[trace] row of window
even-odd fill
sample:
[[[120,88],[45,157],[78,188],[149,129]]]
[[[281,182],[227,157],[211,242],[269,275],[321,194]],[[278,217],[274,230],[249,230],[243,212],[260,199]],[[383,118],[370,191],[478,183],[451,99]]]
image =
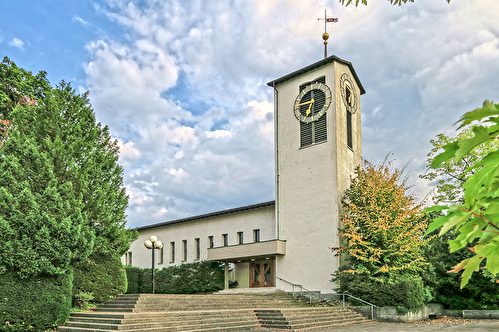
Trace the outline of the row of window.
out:
[[[201,259],[201,249],[200,238],[195,238],[194,241],[194,260],[197,261]],[[176,245],[175,241],[171,241],[169,247],[169,256],[170,258],[169,263],[175,263],[176,251]],[[182,240],[182,262],[186,262],[188,255],[188,240]],[[253,242],[260,242],[260,229],[253,229]],[[159,251],[159,257],[158,264],[164,264],[164,253],[165,245]],[[237,232],[237,244],[244,244],[244,232]],[[229,246],[229,234],[222,234],[222,246]],[[127,265],[132,265],[132,252],[128,252],[125,258]],[[208,236],[208,248],[214,248],[214,236]]]
[[[260,242],[260,231],[259,229],[255,229],[254,231],[253,229],[253,242]],[[237,232],[237,244],[244,244],[244,236],[243,232]],[[228,234],[222,234],[222,242],[223,246],[228,246],[229,241]],[[208,236],[209,242],[209,248],[213,248],[214,246],[213,236]]]

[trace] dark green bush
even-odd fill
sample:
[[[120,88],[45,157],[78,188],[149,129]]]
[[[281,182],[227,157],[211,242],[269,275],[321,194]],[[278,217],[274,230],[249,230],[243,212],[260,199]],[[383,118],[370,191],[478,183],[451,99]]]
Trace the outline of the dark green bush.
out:
[[[474,273],[468,284],[462,290],[460,287],[460,276],[455,274],[448,274],[445,278],[443,275],[435,289],[436,293],[435,302],[443,305],[445,309],[468,310],[499,310],[499,285],[484,275],[484,271],[479,271]]]
[[[155,271],[155,293],[164,294],[185,294],[204,293],[216,291],[223,289],[224,283],[224,275],[221,263],[208,261],[201,261],[203,262],[186,263],[176,266],[172,266]],[[129,281],[127,293],[148,293],[152,292],[151,281],[151,269],[141,269],[133,267],[127,267],[127,277]]]
[[[334,275],[333,282],[341,284],[337,290],[339,293],[346,293],[362,299],[378,306],[393,306],[398,308],[402,311],[410,311],[417,310],[422,307],[430,300],[430,296],[426,287],[425,287],[421,278],[416,276],[401,276],[394,280],[382,282],[373,278],[366,274],[338,273]]]
[[[128,284],[127,290],[126,294],[148,293],[152,293],[151,274],[151,269],[134,267],[126,267],[126,272]],[[157,268],[156,271],[160,271]]]
[[[446,272],[461,261],[475,255],[469,250],[463,249],[452,252],[449,251],[448,240],[455,238],[454,234],[450,232],[441,237],[436,236],[438,231],[431,233],[432,238],[423,249],[427,260],[430,264],[431,270],[424,275],[425,283],[431,287],[435,297],[434,302],[442,304],[445,309],[466,310],[478,310],[482,309],[495,310],[499,309],[499,285],[491,275],[487,275],[482,269],[473,273],[472,277],[464,288],[460,289],[461,278],[461,274],[453,274]]]
[[[73,274],[69,273],[58,276],[42,276],[34,278],[27,278],[23,279],[19,278],[17,274],[10,272],[0,275],[0,330],[16,332],[27,331],[41,332],[54,329],[56,326],[64,324],[68,318],[71,310],[71,294]]]
[[[85,310],[86,310],[91,308],[95,306],[92,303],[94,299],[93,293],[89,292],[81,292],[77,294],[73,294],[73,307]]]
[[[78,264],[74,270],[73,293],[73,305],[79,308],[79,301],[84,297],[87,301],[91,298],[85,295],[90,293],[94,298],[89,302],[100,303],[108,301],[117,295],[125,293],[127,288],[126,272],[119,257],[108,257],[101,255],[97,255],[93,254],[84,262]]]
[[[141,269],[137,267],[132,267],[128,266],[125,268],[126,272],[127,281],[128,285],[126,293],[131,294],[136,294],[141,293],[140,289],[139,288],[141,284],[141,277],[142,269]]]

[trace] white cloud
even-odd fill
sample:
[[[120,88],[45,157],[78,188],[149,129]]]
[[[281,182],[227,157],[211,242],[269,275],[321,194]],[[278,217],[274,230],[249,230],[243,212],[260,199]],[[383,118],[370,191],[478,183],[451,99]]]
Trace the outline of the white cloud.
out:
[[[86,21],[82,18],[78,16],[73,16],[73,21],[75,21],[86,27],[91,27],[92,25],[88,22]]]
[[[114,136],[122,139],[120,160],[125,166],[125,183],[130,196],[129,225],[134,226],[273,199],[274,192],[273,139],[273,92],[266,82],[321,59],[323,52],[322,35],[325,23],[316,19],[323,16],[326,1],[305,0],[240,2],[192,0],[149,1],[140,5],[122,0],[108,0],[106,6],[95,6],[100,13],[126,30],[126,35],[95,40],[86,46],[91,58],[85,66],[87,85],[98,119],[109,126]],[[328,8],[328,14],[339,18],[339,22],[329,25],[328,52],[352,62],[367,92],[362,98],[364,143],[363,156],[374,162],[384,158],[390,150],[402,163],[414,159],[410,166],[414,174],[422,173],[430,139],[439,131],[449,132],[453,122],[464,112],[476,107],[499,90],[499,41],[498,7],[490,0],[474,2],[419,0],[413,4],[392,7],[387,1],[375,2],[357,8],[335,5]],[[417,182],[416,190],[422,198],[428,188],[427,183]]]
[[[9,43],[9,46],[19,48],[17,49],[24,50],[24,47],[25,43],[21,40],[17,38],[13,38]]]
[[[125,143],[124,144],[122,140],[118,139],[119,155],[119,161],[123,166],[128,168],[128,167],[139,159],[141,155],[140,151],[134,147],[134,142],[129,142]]]

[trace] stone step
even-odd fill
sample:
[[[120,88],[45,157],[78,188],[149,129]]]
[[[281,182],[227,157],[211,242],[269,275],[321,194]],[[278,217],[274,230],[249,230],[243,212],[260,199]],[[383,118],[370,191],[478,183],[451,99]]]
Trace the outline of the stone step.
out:
[[[300,318],[304,317],[315,318],[325,317],[358,316],[362,316],[357,313],[350,310],[344,309],[342,310],[326,310],[304,311],[288,311],[282,310],[282,314],[289,319]]]
[[[218,332],[223,331],[227,332],[236,331],[246,331],[259,328],[252,324],[248,324],[246,325],[242,325],[222,328],[218,327],[207,327],[195,329],[185,330],[183,329],[177,330],[169,328],[161,328],[163,327],[147,329],[147,330],[142,328],[133,330],[127,330],[127,332],[180,332]],[[112,332],[111,330],[91,329],[86,328],[66,327],[61,327],[56,331],[71,332]]]
[[[199,305],[173,305],[169,306],[161,305],[148,305],[126,306],[100,306],[94,309],[94,311],[99,312],[154,312],[177,311],[182,311],[209,310],[238,309],[248,309],[252,308],[256,309],[261,308],[261,309],[265,308],[292,307],[292,305],[281,305],[273,303],[262,303],[253,305],[249,304],[243,304],[239,305],[225,304]]]
[[[294,330],[299,330],[301,331],[309,329],[314,329],[331,328],[341,326],[361,324],[367,323],[371,323],[373,321],[367,320],[350,320],[346,319],[344,320],[340,320],[328,322],[319,322],[303,324],[291,324],[289,329]]]
[[[322,308],[311,308],[307,309],[293,309],[271,310],[254,310],[260,322],[260,326],[274,329],[295,330],[301,330],[315,328],[322,328],[368,322],[371,321],[355,312],[341,308],[336,309]]]
[[[235,309],[233,310],[228,310],[218,311],[214,310],[194,311],[182,311],[162,312],[156,313],[152,312],[146,313],[112,313],[89,311],[81,312],[77,312],[71,313],[71,316],[77,318],[95,318],[118,319],[122,320],[131,318],[138,319],[153,317],[168,318],[175,318],[189,316],[193,315],[193,314],[204,317],[208,316],[230,315],[249,314],[249,313],[254,314],[254,309]]]
[[[189,331],[194,332],[229,331],[246,330],[260,328],[268,328],[288,330],[297,330],[353,324],[370,321],[356,313],[342,308],[312,308],[284,293],[278,294],[268,295],[194,295],[136,294],[120,296],[106,303],[91,311],[72,313],[69,321],[65,326],[59,327],[56,331],[71,332],[87,331],[89,332],[134,331],[161,332]]]
[[[241,326],[241,325],[257,327],[257,322],[255,315],[248,317],[241,317],[238,319],[229,319],[213,318],[209,320],[199,320],[194,317],[190,320],[164,321],[165,322],[143,322],[131,324],[108,324],[96,323],[74,322],[69,322],[65,325],[68,327],[72,327],[92,329],[111,330],[133,330],[138,329],[167,328],[171,330],[186,330],[217,327],[221,329],[225,327]]]
[[[101,305],[101,307],[120,307],[120,306],[125,308],[137,306],[137,307],[158,306],[205,306],[209,305],[242,306],[268,305],[281,306],[297,306],[296,303],[289,302],[275,301],[213,301],[207,302],[199,301],[159,301],[155,302],[147,302],[125,303],[118,302],[116,303],[106,303]]]
[[[151,307],[158,308],[164,307],[169,308],[175,307],[189,309],[209,306],[221,308],[236,307],[234,308],[266,307],[301,306],[302,302],[282,295],[272,297],[257,295],[250,296],[246,295],[217,295],[213,296],[191,295],[160,295],[146,294],[135,297],[136,301],[131,300],[119,297],[114,300],[101,305],[99,310],[106,308],[120,308],[127,309],[133,306],[149,310]],[[124,310],[126,313],[130,310]]]
[[[256,322],[246,323],[241,323],[229,326],[222,324],[214,326],[200,325],[183,326],[171,327],[159,327],[145,328],[141,326],[137,329],[121,329],[118,331],[137,332],[146,332],[144,331],[153,332],[175,332],[179,331],[186,332],[199,332],[222,331],[245,331],[260,328]],[[115,330],[102,329],[89,327],[76,327],[62,326],[57,329],[57,331],[70,332],[110,332]]]
[[[228,295],[222,295],[212,294],[208,295],[186,294],[143,294],[133,295],[127,296],[123,295],[116,297],[113,301],[121,299],[131,299],[152,300],[156,301],[159,299],[196,299],[197,301],[204,300],[213,300],[218,301],[221,299],[231,300],[234,299],[240,300],[249,299],[251,300],[256,299],[284,299],[293,301],[300,300],[295,298],[294,298],[285,293],[275,293],[271,294],[266,294],[242,295],[238,294]]]
[[[199,311],[177,312],[153,313],[154,312],[142,313],[118,314],[93,312],[77,313],[79,315],[71,314],[71,321],[78,322],[109,323],[114,324],[117,322],[126,323],[145,322],[166,320],[170,321],[191,320],[204,321],[229,318],[232,320],[240,320],[246,317],[250,317],[256,320],[256,316],[254,310],[226,310],[220,311],[215,310],[211,311]]]

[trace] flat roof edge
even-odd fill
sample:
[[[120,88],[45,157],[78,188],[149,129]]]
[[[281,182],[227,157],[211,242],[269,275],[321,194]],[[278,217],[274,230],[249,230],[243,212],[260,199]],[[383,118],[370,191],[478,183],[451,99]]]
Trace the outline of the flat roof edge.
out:
[[[137,230],[140,231],[174,224],[188,222],[208,218],[234,213],[240,212],[248,210],[262,208],[270,206],[275,205],[275,200],[250,205],[233,208],[222,210],[204,214],[183,218],[173,220],[165,222],[162,222],[150,225],[138,227]]]
[[[304,73],[314,69],[318,68],[334,61],[347,65],[350,69],[360,89],[361,94],[365,94],[365,90],[360,81],[355,71],[351,62],[342,59],[334,55],[333,55],[300,69],[293,72],[282,77],[267,83],[267,85],[273,87],[276,85],[298,76]]]

